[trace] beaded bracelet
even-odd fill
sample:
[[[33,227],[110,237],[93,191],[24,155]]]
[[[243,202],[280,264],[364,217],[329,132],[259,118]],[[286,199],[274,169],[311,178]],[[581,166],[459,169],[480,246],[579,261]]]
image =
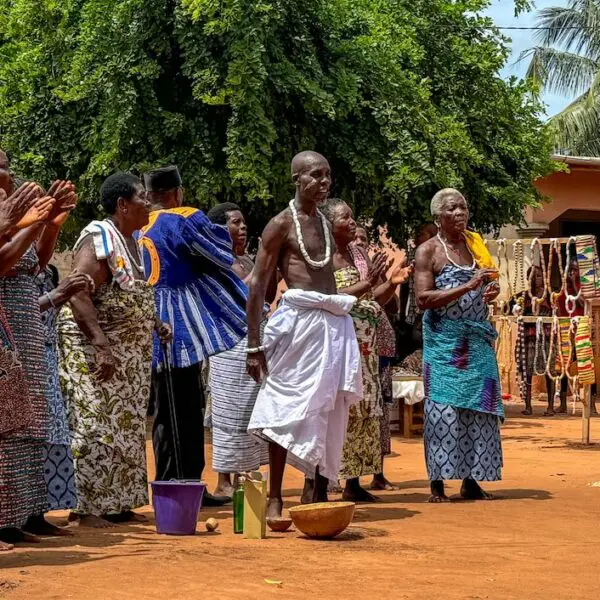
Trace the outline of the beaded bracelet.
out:
[[[264,352],[265,348],[263,345],[253,348],[249,348],[246,350],[247,354],[255,354],[259,353]]]

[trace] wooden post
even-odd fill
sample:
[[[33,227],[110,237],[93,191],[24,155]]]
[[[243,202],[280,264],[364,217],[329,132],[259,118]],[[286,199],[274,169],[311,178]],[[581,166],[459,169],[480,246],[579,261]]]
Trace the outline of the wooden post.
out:
[[[586,445],[590,445],[590,431],[591,415],[592,385],[585,385],[583,394],[581,395],[583,405],[582,412],[582,443]],[[591,319],[593,311],[592,312],[590,300],[585,300],[584,305],[585,315]],[[591,334],[591,323],[590,325],[590,336]]]
[[[583,405],[582,416],[582,440],[583,444],[590,445],[591,402],[591,385],[584,385],[584,392],[582,396]]]

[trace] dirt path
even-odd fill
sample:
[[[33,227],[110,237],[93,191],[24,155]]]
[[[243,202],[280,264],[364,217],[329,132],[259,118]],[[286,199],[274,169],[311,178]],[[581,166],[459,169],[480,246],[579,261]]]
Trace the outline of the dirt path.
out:
[[[337,541],[317,542],[299,537],[297,533],[271,534],[267,540],[251,541],[233,535],[230,510],[202,510],[200,517],[199,532],[210,515],[220,520],[219,533],[183,538],[157,536],[152,525],[122,527],[106,532],[76,531],[74,538],[50,540],[0,556],[0,597],[15,600],[36,598],[61,599],[144,600],[246,598],[325,598],[379,595],[379,585],[385,598],[420,600],[426,598],[524,600],[528,599],[573,600],[600,597],[600,558],[597,550],[600,515],[600,488],[589,485],[600,480],[600,444],[585,448],[579,446],[581,422],[577,417],[527,418],[513,416],[503,428],[505,456],[504,482],[486,486],[503,498],[487,503],[456,502],[449,505],[428,505],[421,441],[394,439],[395,455],[386,461],[386,475],[401,486],[398,491],[381,494],[383,501],[377,505],[358,507],[354,523]],[[302,479],[292,468],[286,478],[288,505],[296,502]],[[600,440],[600,419],[592,422],[592,436]],[[64,522],[65,514],[55,513],[53,521]],[[264,579],[281,580],[281,587],[266,583]],[[452,482],[450,492],[458,493],[459,482]],[[211,488],[215,477],[208,475]],[[142,511],[151,517],[149,508]]]

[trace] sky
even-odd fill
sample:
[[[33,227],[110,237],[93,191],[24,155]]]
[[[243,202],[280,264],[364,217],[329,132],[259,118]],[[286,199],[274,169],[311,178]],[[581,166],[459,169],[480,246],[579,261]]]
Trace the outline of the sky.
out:
[[[485,13],[493,18],[497,26],[530,27],[535,26],[535,14],[538,9],[553,6],[564,6],[568,5],[568,0],[535,0],[535,9],[531,12],[521,14],[514,18],[514,0],[493,0],[492,6]],[[525,30],[521,31],[503,31],[506,35],[512,38],[512,55],[502,72],[505,77],[515,76],[524,77],[528,64],[527,59],[515,64],[521,52],[536,45],[535,31]],[[564,108],[572,99],[567,97],[553,94],[544,94],[543,98],[547,106],[547,115],[552,116]]]

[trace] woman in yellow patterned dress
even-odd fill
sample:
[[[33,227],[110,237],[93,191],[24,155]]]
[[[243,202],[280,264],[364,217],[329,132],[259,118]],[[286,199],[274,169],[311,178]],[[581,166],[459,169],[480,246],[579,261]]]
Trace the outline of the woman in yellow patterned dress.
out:
[[[373,502],[376,498],[360,485],[360,476],[374,475],[382,471],[380,424],[382,414],[382,398],[379,374],[379,354],[377,342],[377,326],[382,314],[381,306],[387,304],[405,274],[402,269],[395,269],[390,279],[386,279],[387,261],[385,255],[377,253],[371,262],[365,250],[355,245],[356,224],[350,207],[340,199],[329,199],[323,210],[332,225],[332,230],[336,245],[333,261],[338,292],[356,296],[358,300],[351,312],[361,353],[363,380],[363,400],[351,408],[349,418],[340,477],[346,481],[343,497],[346,501]],[[379,283],[381,277],[385,283]]]
[[[75,247],[74,268],[94,279],[95,293],[82,292],[74,296],[69,307],[65,307],[59,317],[60,373],[62,391],[68,408],[77,488],[77,507],[69,519],[92,527],[110,527],[113,523],[144,519],[131,511],[148,503],[145,445],[147,408],[150,391],[153,329],[156,325],[153,289],[146,283],[133,233],[148,223],[149,207],[141,180],[130,174],[120,173],[107,178],[101,189],[102,204],[108,216],[104,221],[94,221],[84,229]]]

